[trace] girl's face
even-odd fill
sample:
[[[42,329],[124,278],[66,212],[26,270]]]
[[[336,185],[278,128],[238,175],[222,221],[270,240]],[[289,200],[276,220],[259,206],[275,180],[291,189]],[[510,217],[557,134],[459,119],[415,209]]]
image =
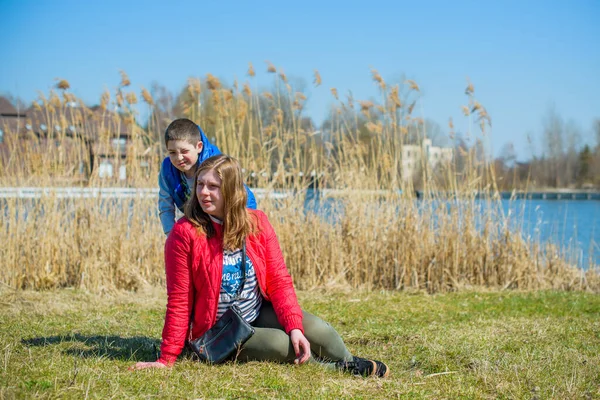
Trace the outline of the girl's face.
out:
[[[198,175],[196,189],[196,194],[200,205],[204,212],[221,220],[224,220],[224,199],[222,195],[221,188],[222,180],[217,174],[215,170],[208,170],[202,172]]]

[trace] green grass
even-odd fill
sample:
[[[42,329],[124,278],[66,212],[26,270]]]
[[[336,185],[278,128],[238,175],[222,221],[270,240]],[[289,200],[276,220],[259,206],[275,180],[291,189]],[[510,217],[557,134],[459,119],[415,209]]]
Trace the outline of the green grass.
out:
[[[0,398],[296,398],[301,399],[324,398],[600,398],[600,297],[594,294],[569,292],[463,292],[430,296],[422,293],[337,292],[333,294],[315,291],[298,293],[303,307],[330,322],[340,333],[353,353],[386,361],[392,370],[389,379],[364,379],[326,370],[316,365],[295,366],[266,363],[230,364],[218,366],[200,364],[186,357],[170,369],[131,372],[126,369],[138,360],[154,360],[160,338],[166,297],[162,289],[149,289],[143,292],[107,293],[101,296],[72,290],[45,292],[5,292],[0,295]]]

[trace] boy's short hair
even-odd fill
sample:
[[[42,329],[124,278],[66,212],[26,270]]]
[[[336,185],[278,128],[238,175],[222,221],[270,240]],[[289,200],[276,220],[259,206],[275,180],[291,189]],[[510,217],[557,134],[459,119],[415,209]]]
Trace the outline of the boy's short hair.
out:
[[[184,140],[194,145],[200,141],[201,141],[200,132],[198,126],[192,121],[188,119],[184,118],[180,118],[175,120],[170,123],[165,132],[165,145],[168,145],[168,142],[174,140]]]

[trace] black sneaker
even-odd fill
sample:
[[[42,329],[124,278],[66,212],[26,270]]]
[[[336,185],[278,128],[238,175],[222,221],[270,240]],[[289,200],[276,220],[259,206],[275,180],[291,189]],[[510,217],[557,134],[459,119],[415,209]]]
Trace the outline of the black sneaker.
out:
[[[365,377],[376,376],[382,378],[388,377],[389,371],[387,365],[382,362],[353,356],[353,361],[338,361],[336,364],[338,368],[344,371],[349,372],[355,375]]]

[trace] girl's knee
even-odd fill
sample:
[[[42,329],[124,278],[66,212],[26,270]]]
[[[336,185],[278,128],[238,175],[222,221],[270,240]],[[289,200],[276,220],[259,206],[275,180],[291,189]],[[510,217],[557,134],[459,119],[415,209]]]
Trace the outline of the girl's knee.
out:
[[[282,362],[288,361],[289,357],[293,357],[293,352],[289,336],[284,332],[280,330],[270,329],[257,329],[257,331],[253,337],[248,341],[244,347],[245,353],[251,359]]]
[[[293,351],[289,351],[292,347],[291,342],[289,336],[280,330],[281,334],[275,335],[268,341],[267,346],[268,352],[275,358],[279,361],[286,361],[289,357],[291,352],[293,355]]]
[[[320,337],[324,337],[339,336],[337,332],[331,325],[320,318],[308,313],[305,313],[303,323],[304,328],[306,336],[313,336],[316,338]]]
[[[321,319],[309,313],[305,313],[304,328],[306,337],[311,344],[311,350],[316,357],[329,360],[339,360],[347,358],[349,354],[342,338],[333,326]]]

